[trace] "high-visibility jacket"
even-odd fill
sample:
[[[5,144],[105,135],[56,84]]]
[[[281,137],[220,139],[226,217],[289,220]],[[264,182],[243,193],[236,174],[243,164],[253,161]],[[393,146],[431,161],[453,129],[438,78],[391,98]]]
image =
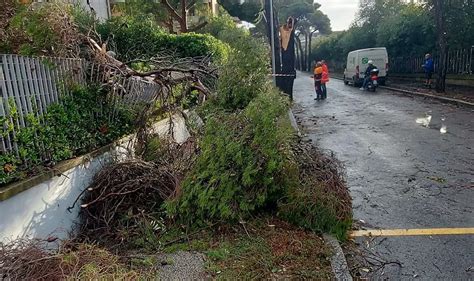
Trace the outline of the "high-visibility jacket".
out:
[[[322,83],[326,83],[329,82],[329,72],[328,68],[326,64],[323,64],[322,67],[322,77],[321,81]]]
[[[317,81],[321,81],[322,77],[323,71],[322,67],[316,67],[314,70],[314,80]]]

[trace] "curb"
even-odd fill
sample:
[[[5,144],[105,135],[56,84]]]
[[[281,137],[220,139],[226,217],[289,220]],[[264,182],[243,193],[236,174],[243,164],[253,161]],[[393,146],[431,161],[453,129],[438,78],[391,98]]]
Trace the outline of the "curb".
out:
[[[288,117],[289,115],[290,122],[292,126],[295,130],[297,133],[297,135],[301,137],[302,135],[299,128],[295,117],[293,112],[291,108],[290,108],[288,112]]]
[[[471,107],[474,107],[474,103],[469,102],[457,99],[439,96],[434,95],[430,94],[422,93],[406,90],[391,87],[385,86],[380,86],[380,88],[409,95],[420,96],[433,99],[438,100],[449,103]]]
[[[333,250],[333,254],[331,258],[331,266],[336,280],[347,281],[352,281],[353,279],[350,273],[350,271],[344,254],[338,240],[331,236],[327,234],[323,234],[323,238],[332,249]]]
[[[470,107],[474,107],[474,103],[469,102],[457,99],[445,97],[429,94],[421,93],[407,90],[396,88],[385,86],[378,86],[382,89],[385,89],[391,91],[400,93],[405,95],[418,96],[432,99],[442,101],[448,103]],[[333,77],[334,79],[343,80],[343,78],[339,77]]]

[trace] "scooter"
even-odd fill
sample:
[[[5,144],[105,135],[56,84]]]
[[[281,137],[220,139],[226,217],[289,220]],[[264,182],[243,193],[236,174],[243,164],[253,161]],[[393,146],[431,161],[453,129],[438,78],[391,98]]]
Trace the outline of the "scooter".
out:
[[[378,87],[378,78],[379,70],[377,69],[372,69],[370,73],[370,78],[367,84],[367,90],[370,91],[375,92],[377,87]]]

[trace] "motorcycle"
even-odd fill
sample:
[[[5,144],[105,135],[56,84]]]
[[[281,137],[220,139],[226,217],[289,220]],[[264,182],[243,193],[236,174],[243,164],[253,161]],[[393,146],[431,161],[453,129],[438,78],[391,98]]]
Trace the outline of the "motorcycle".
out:
[[[378,69],[374,69],[370,71],[370,78],[367,84],[367,90],[375,92],[377,87],[378,87],[378,77],[379,71]]]

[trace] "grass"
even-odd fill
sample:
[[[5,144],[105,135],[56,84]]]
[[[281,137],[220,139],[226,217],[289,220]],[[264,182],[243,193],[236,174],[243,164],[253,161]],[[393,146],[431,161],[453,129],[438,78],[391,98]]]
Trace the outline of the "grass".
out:
[[[222,225],[199,232],[183,242],[175,243],[164,248],[164,252],[182,251],[201,251],[207,256],[207,273],[215,279],[222,280],[247,279],[304,279],[308,278],[325,279],[332,278],[331,266],[329,258],[331,253],[320,236],[292,225],[279,219],[269,216],[254,219],[244,224],[231,226],[227,225]]]

